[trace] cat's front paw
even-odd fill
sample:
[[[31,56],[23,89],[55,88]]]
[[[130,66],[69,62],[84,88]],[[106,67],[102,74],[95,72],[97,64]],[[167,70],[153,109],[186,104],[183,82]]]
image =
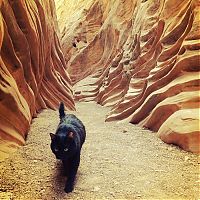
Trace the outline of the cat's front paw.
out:
[[[68,183],[65,187],[64,191],[67,193],[68,193],[72,192],[74,188],[73,189],[73,185],[69,184]]]

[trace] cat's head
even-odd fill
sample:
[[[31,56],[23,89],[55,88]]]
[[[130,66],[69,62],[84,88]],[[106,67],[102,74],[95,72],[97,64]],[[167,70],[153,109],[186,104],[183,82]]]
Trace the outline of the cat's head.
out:
[[[55,155],[57,159],[65,160],[67,159],[73,154],[74,150],[74,133],[70,131],[65,133],[57,134],[50,133],[51,141],[51,149],[52,151]]]

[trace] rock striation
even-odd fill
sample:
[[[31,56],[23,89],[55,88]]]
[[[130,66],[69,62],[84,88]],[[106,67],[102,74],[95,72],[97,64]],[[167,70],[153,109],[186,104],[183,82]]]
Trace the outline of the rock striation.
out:
[[[175,1],[167,0],[140,0],[136,1],[128,0],[89,0],[69,1],[72,3],[62,0],[57,0],[57,7],[59,27],[61,32],[62,47],[67,63],[67,68],[73,83],[75,90],[75,99],[81,101],[89,101],[93,100],[104,106],[110,106],[111,110],[105,121],[119,120],[136,124],[157,132],[158,136],[165,142],[171,144],[175,144],[188,151],[195,152],[200,152],[199,104],[200,34],[200,4],[198,0],[179,0]],[[68,14],[63,10],[69,10]]]
[[[68,109],[74,109],[74,104],[71,86],[71,82],[68,74],[65,69],[66,65],[57,34],[58,28],[56,18],[54,0],[32,0],[24,1],[2,0],[0,3],[0,86],[0,153],[1,157],[6,156],[8,151],[12,151],[10,147],[15,147],[19,145],[23,145],[32,119],[42,109],[47,108],[56,109],[60,101],[63,101]]]

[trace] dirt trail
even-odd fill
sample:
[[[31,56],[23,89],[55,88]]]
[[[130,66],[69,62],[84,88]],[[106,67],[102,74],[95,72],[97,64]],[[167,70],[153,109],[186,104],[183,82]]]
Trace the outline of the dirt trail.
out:
[[[199,167],[198,156],[181,150],[173,146],[168,145],[159,140],[154,133],[136,126],[129,124],[122,124],[114,122],[104,123],[105,116],[109,109],[93,103],[77,103],[77,112],[74,112],[85,124],[87,131],[87,138],[82,150],[81,161],[74,192],[70,194],[65,194],[63,190],[64,189],[65,179],[62,175],[62,166],[60,162],[56,160],[49,147],[50,141],[49,133],[54,132],[58,123],[58,113],[51,110],[45,110],[34,119],[27,141],[27,145],[21,148],[8,159],[0,164],[0,199],[29,200],[41,199],[45,200],[58,199],[81,199],[85,200],[100,199],[198,199],[199,173]]]

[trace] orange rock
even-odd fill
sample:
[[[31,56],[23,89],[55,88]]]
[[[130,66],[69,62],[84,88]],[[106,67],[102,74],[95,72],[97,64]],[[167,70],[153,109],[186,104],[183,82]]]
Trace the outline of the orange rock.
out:
[[[79,4],[71,3],[75,6],[69,11],[73,18],[68,17],[67,22],[63,20],[62,16],[66,15],[64,9],[69,9],[70,5],[60,6],[58,10],[60,18],[59,25],[63,35],[62,40],[63,51],[68,62],[68,71],[75,85],[75,94],[77,100],[82,101],[87,101],[94,100],[103,105],[113,107],[107,117],[106,121],[117,120],[123,120],[138,124],[158,132],[159,137],[165,142],[176,144],[188,151],[199,152],[200,146],[200,130],[197,126],[199,120],[195,113],[193,116],[189,111],[198,111],[199,107],[199,74],[200,58],[199,54],[200,44],[199,18],[200,12],[198,0],[189,1],[185,0],[171,1],[136,1],[126,0],[122,1],[118,0],[105,1],[91,0],[82,0]],[[71,44],[73,38],[77,37],[86,39],[88,43],[83,46],[78,45],[78,49],[72,51],[73,48]],[[183,120],[187,119],[187,115],[191,115],[189,120]],[[76,17],[72,14],[76,13]]]
[[[3,0],[0,4],[1,8],[0,23],[0,147],[1,155],[5,156],[10,146],[14,146],[23,145],[33,116],[36,116],[37,112],[44,108],[48,108],[56,109],[60,101],[63,101],[68,109],[74,109],[74,103],[72,94],[71,83],[68,73],[66,71],[66,65],[57,34],[57,28],[56,16],[53,1],[7,1]]]

